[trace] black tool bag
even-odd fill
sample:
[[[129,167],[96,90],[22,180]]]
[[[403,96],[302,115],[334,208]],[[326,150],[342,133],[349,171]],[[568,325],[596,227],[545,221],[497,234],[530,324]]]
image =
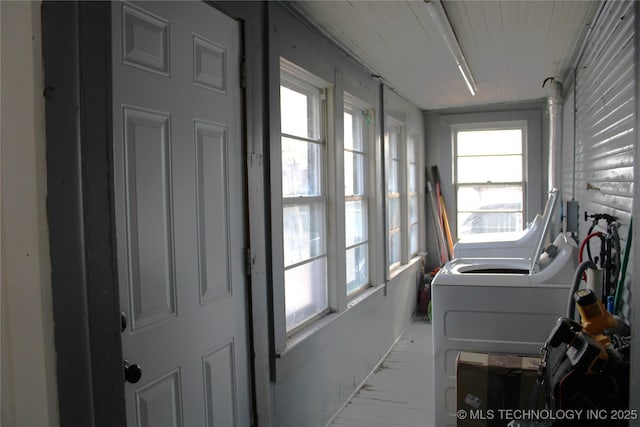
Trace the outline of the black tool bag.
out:
[[[597,426],[626,427],[629,422],[616,418],[624,418],[623,410],[628,407],[629,363],[612,351],[607,363],[599,373],[589,373],[573,364],[567,352],[568,346],[564,343],[560,343],[556,346],[550,346],[546,343],[543,353],[541,379],[544,385],[547,408],[552,411],[573,410],[583,410],[581,420],[560,420],[553,423],[553,427],[576,426]]]

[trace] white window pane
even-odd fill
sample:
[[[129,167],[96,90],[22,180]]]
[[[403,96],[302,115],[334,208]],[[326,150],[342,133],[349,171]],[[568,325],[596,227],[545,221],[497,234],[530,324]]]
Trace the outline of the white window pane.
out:
[[[353,120],[353,115],[349,112],[345,111],[344,116],[344,148],[353,150],[354,145]]]
[[[459,157],[457,160],[457,173],[458,183],[479,183],[490,182],[494,183],[507,182],[515,182],[522,181],[523,176],[522,171],[522,156],[517,155],[514,156],[476,157]]]
[[[345,202],[345,234],[346,246],[350,246],[367,240],[367,202],[363,200],[359,200],[357,201],[349,201]]]
[[[459,131],[457,134],[457,152],[459,156],[489,155],[502,154],[522,154],[522,129],[504,129],[502,130]]]
[[[413,224],[414,223],[418,222],[418,198],[417,194],[413,194],[409,196],[409,222]]]
[[[285,267],[315,257],[325,254],[325,208],[324,204],[318,203],[305,205],[285,206],[283,210],[283,231],[284,257]]]
[[[415,163],[410,163],[408,169],[409,169],[408,180],[408,192],[412,193],[417,191],[417,182],[416,167]]]
[[[345,190],[345,196],[360,195],[364,195],[364,154],[354,153],[350,151],[344,151],[344,168]]]
[[[418,250],[418,241],[419,225],[417,224],[412,224],[410,227],[410,253],[413,254],[417,252]]]
[[[346,255],[346,269],[347,293],[348,295],[361,288],[369,283],[368,264],[368,244],[364,244],[347,250]]]
[[[415,163],[416,161],[416,157],[415,152],[416,150],[415,135],[409,135],[409,136],[407,140],[407,158],[409,163]]]
[[[458,211],[523,211],[523,188],[519,185],[485,185],[464,186],[460,185],[458,189]]]
[[[488,185],[486,186],[459,186],[458,191],[458,236],[482,233],[509,232],[523,230],[523,187],[516,185],[510,186]]]
[[[398,169],[398,160],[390,160],[389,162],[388,179],[387,177],[388,183],[388,192],[399,192]]]
[[[458,213],[458,234],[460,237],[473,234],[486,233],[492,233],[513,232],[518,231],[523,229],[523,216],[522,212],[475,212],[471,213]]]
[[[322,191],[321,179],[322,175],[322,145],[284,137],[282,139],[282,177],[283,197],[300,196],[316,196],[321,195]]]
[[[469,130],[457,132],[456,137],[457,226],[458,236],[480,233],[517,231],[522,229],[524,213],[524,195],[523,128],[515,129]]]
[[[305,87],[301,86],[297,87],[289,82],[283,82],[280,92],[281,120],[281,132],[286,134],[313,139],[318,139],[320,134],[319,130],[320,124],[320,119],[319,115],[320,107],[320,90],[311,86]]]
[[[391,197],[388,201],[388,217],[389,231],[400,227],[400,197]]]
[[[364,124],[363,115],[362,111],[355,110],[353,116],[352,130],[353,136],[353,144],[352,149],[356,151],[362,152],[366,151],[364,145]]]
[[[397,231],[393,231],[389,233],[389,265],[392,265],[396,263],[400,262],[401,240],[400,232],[398,229]]]
[[[285,297],[286,329],[289,330],[319,313],[323,312],[328,307],[327,288],[327,259],[324,257],[285,271]]]
[[[346,107],[349,111],[345,111],[344,118],[344,148],[350,150],[364,152],[363,123],[364,125],[363,114],[360,110],[350,109]]]
[[[397,159],[398,157],[398,143],[400,136],[400,131],[399,127],[391,127],[389,130],[389,151],[388,155],[390,158]]]

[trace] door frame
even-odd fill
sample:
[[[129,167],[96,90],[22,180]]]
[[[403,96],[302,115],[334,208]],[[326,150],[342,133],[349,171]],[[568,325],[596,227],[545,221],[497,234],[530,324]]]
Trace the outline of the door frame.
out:
[[[117,426],[126,425],[123,380],[116,374],[122,370],[118,289],[117,282],[112,177],[111,40],[109,3],[57,2],[44,2],[42,6],[46,136],[47,140],[47,207],[49,220],[53,307],[60,420],[60,425]]]
[[[47,147],[47,204],[50,238],[53,304],[60,425],[76,425],[101,427],[126,426],[126,420],[121,339],[121,323],[117,276],[114,205],[112,137],[111,12],[109,2],[56,1],[42,3],[45,116]],[[251,58],[258,48],[262,56],[266,49],[263,40],[265,7],[259,3],[237,5],[231,1],[214,5],[240,23],[242,57],[252,64],[245,69],[253,76],[243,89],[243,129],[246,183],[245,194],[256,194],[262,185],[264,170],[261,160],[265,145],[264,130],[262,57]],[[265,249],[266,232],[256,233],[256,224],[247,212],[247,246],[260,249],[252,251],[247,297],[249,371],[252,393],[253,425],[268,426],[272,424],[270,369],[272,346],[268,320],[271,314],[267,304],[256,304],[267,291]],[[264,222],[261,206],[265,206],[264,197],[246,197],[246,209]],[[249,56],[245,55],[246,45],[253,46]],[[261,400],[255,399],[259,389]],[[250,25],[244,25],[245,15]]]

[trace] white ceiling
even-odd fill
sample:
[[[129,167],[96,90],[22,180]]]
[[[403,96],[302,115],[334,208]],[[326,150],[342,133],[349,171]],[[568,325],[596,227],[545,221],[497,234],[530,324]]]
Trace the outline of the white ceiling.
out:
[[[539,0],[517,1],[441,1],[444,7],[478,87],[476,96],[471,95],[424,1],[395,0],[391,1],[298,1],[286,2],[287,7],[341,46],[374,73],[378,75],[399,94],[426,111],[458,107],[539,99],[547,95],[541,84],[548,76],[560,81],[567,76],[591,24],[600,7],[600,1],[543,1]]]

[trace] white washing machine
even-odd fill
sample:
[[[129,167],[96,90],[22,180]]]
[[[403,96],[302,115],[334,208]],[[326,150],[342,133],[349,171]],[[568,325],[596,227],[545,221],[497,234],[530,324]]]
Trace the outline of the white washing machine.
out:
[[[518,258],[530,257],[540,241],[546,237],[552,215],[556,208],[559,199],[557,189],[552,189],[549,193],[545,208],[542,214],[538,214],[525,230],[519,232],[505,233],[487,233],[477,234],[460,238],[458,242],[454,245],[454,258],[460,258],[483,257],[501,257]]]
[[[504,353],[527,355],[537,355],[558,317],[565,315],[570,289],[577,263],[577,246],[573,240],[561,234],[554,241],[557,252],[551,255],[543,251],[542,242],[537,246],[535,257],[518,259],[498,258],[455,259],[445,265],[432,281],[435,409],[435,426],[442,427],[456,425],[456,355],[461,351]]]

